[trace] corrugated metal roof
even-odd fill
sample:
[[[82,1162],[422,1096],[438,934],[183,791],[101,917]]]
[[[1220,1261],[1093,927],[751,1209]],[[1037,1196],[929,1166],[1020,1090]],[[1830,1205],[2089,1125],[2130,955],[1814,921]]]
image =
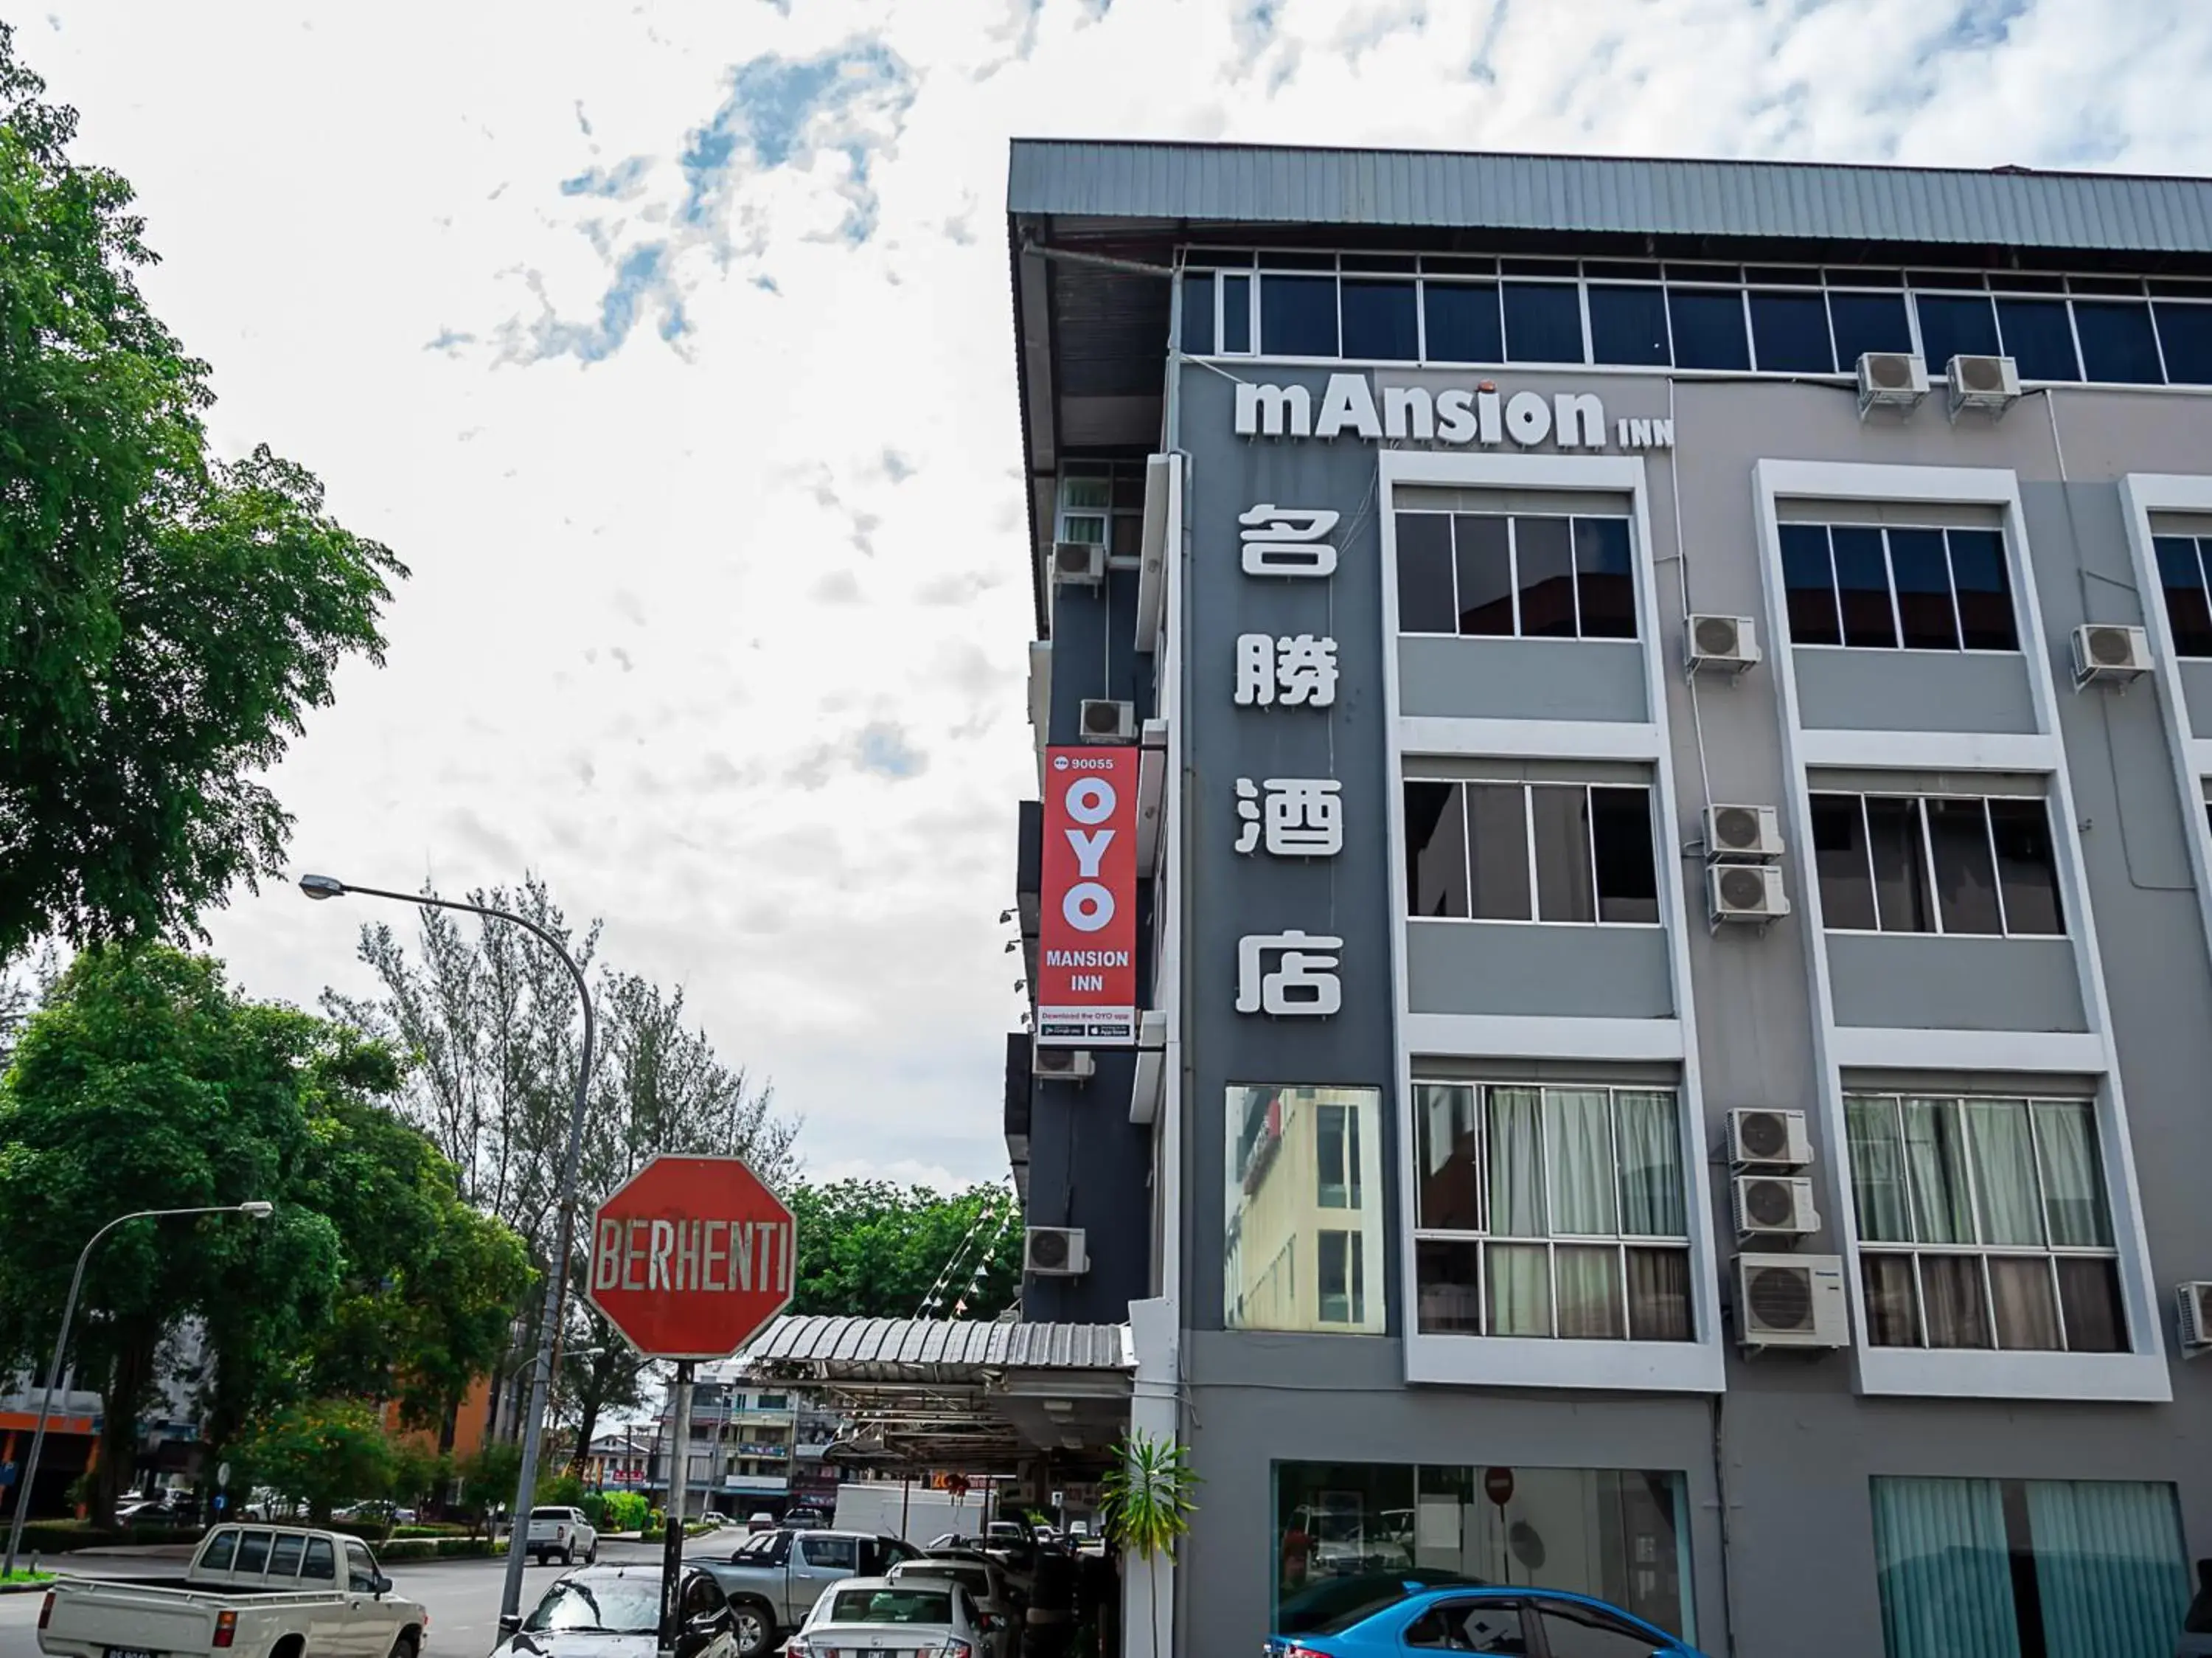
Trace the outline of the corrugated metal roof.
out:
[[[1134,1368],[1127,1325],[923,1320],[787,1315],[774,1321],[739,1355],[739,1362],[753,1366],[819,1366],[838,1371],[886,1373],[908,1369],[932,1371],[1036,1368],[1129,1370]]]
[[[2212,180],[2108,174],[1972,171],[1816,164],[1017,139],[1011,149],[1009,213],[1257,223],[1274,222],[1836,240],[2163,253],[2212,253]]]

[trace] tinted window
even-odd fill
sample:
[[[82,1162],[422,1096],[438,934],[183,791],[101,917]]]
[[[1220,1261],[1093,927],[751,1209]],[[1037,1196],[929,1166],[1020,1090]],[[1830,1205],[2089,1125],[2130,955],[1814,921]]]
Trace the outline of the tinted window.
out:
[[[1924,932],[1934,930],[1927,887],[1927,871],[1917,802],[1911,798],[1869,797],[1864,801],[1881,930]]]
[[[274,1539],[267,1575],[273,1577],[293,1577],[297,1576],[305,1539],[300,1533],[281,1533]]]
[[[1916,296],[1923,352],[1930,375],[1942,375],[1951,357],[1961,355],[1994,355],[1999,353],[2000,344],[1991,302],[1985,296],[1922,295]]]
[[[1894,528],[1887,533],[1902,643],[1908,649],[1957,649],[1960,642],[1957,620],[1953,607],[1950,570],[1946,553],[1944,532],[1939,529]]]
[[[1574,637],[1577,631],[1574,591],[1574,564],[1569,519],[1519,515],[1512,521],[1521,633],[1525,637]]]
[[[1503,303],[1506,357],[1508,361],[1579,363],[1584,361],[1579,290],[1573,284],[1510,283],[1503,286]]]
[[[1942,927],[1947,933],[1996,935],[2002,931],[1985,808],[1981,799],[1935,799],[1927,800],[1928,827]]]
[[[1812,833],[1825,926],[1838,930],[1875,930],[1876,922],[1871,871],[1869,862],[1860,800],[1856,795],[1814,794],[1810,796]]]
[[[1580,634],[1584,637],[1634,638],[1637,635],[1628,521],[1622,519],[1575,519],[1574,523],[1574,552]]]
[[[1417,917],[1465,918],[1468,914],[1467,850],[1460,787],[1451,783],[1408,781],[1405,785],[1409,915]]]
[[[2212,384],[2212,306],[2182,303],[2156,302],[2153,307],[2168,379],[2174,383]]]
[[[1398,623],[1401,632],[1450,634],[1459,630],[1453,586],[1452,520],[1442,514],[1405,512],[1396,515],[1395,526],[1396,544]]]
[[[1431,361],[1492,363],[1504,360],[1498,295],[1495,285],[1431,282],[1424,284],[1426,354]]]
[[[1543,786],[1529,789],[1535,849],[1539,921],[1588,922],[1595,919],[1592,879],[1589,791],[1580,786]]]
[[[2154,550],[2176,652],[2185,656],[2212,656],[2212,607],[2208,607],[2207,588],[2196,539],[2185,537],[2154,537]]]
[[[2148,307],[2143,304],[2075,301],[2075,324],[2080,338],[2085,377],[2089,380],[2136,383],[2158,383],[2162,380]]]
[[[805,1537],[800,1540],[801,1557],[810,1566],[857,1571],[857,1556],[854,1539],[848,1538],[825,1537]]]
[[[1659,917],[1649,794],[1644,788],[1591,788],[1590,808],[1599,921],[1614,923],[1656,923]]]
[[[1968,649],[2015,649],[2018,644],[2002,533],[1996,530],[1954,529],[1946,532],[1947,548],[1954,586],[1962,644]]]
[[[217,1533],[209,1542],[199,1560],[199,1570],[210,1572],[230,1570],[237,1550],[238,1535],[234,1531],[224,1530]]]
[[[266,1568],[271,1536],[264,1531],[241,1533],[234,1570],[241,1574],[261,1574]]]
[[[1181,349],[1190,355],[1212,355],[1214,346],[1215,278],[1212,271],[1188,273],[1182,279]]]
[[[1341,290],[1343,355],[1351,359],[1413,361],[1419,357],[1415,283],[1411,280],[1382,281],[1345,278]]]
[[[2062,300],[2032,300],[2005,298],[1996,302],[2004,351],[2015,358],[2019,374],[2023,380],[2076,381],[2080,376],[2067,304]]]
[[[300,1572],[301,1579],[335,1582],[335,1553],[330,1539],[318,1537],[308,1539]]]
[[[1471,851],[1471,913],[1475,918],[1522,920],[1530,918],[1526,790],[1519,784],[1468,784],[1462,789]]]
[[[1882,533],[1877,527],[1834,525],[1830,531],[1844,644],[1856,647],[1895,647],[1897,640]]]
[[[1261,278],[1261,350],[1265,355],[1333,357],[1340,355],[1336,278],[1332,276],[1284,276],[1263,274]]]
[[[1988,808],[2008,934],[2017,935],[2058,935],[2064,931],[2048,812],[2045,802],[2024,799],[1990,799]]]
[[[347,1540],[344,1544],[349,1584],[350,1589],[366,1592],[374,1591],[377,1575],[375,1565],[366,1547],[358,1542]]]
[[[915,1584],[906,1584],[869,1590],[837,1590],[831,1594],[827,1621],[843,1624],[947,1624],[951,1619],[951,1589]]]
[[[1249,354],[1252,350],[1250,317],[1252,278],[1247,276],[1223,274],[1219,279],[1222,296],[1221,350],[1231,354]]]
[[[1664,291],[1656,286],[1593,286],[1588,290],[1591,360],[1597,363],[1633,365],[1664,365],[1670,361]]]
[[[1669,289],[1668,293],[1675,365],[1682,368],[1723,370],[1749,369],[1751,363],[1746,332],[1743,300],[1739,291]]]
[[[1855,372],[1858,357],[1867,352],[1909,352],[1913,347],[1903,295],[1883,293],[1830,293],[1828,302],[1838,365],[1846,372]]]
[[[1592,1610],[1553,1604],[1540,1606],[1540,1616],[1550,1658],[1651,1658],[1656,1641],[1649,1632],[1637,1631]]]
[[[1835,363],[1830,339],[1826,307],[1820,294],[1753,292],[1749,297],[1752,331],[1759,370],[1771,372],[1826,373],[1834,371]]]
[[[1803,644],[1838,644],[1843,642],[1836,601],[1827,528],[1824,526],[1791,523],[1778,527],[1790,633],[1794,643]]]
[[[1458,610],[1457,631],[1463,635],[1510,635],[1515,631],[1515,590],[1508,518],[1492,515],[1457,515],[1452,520]]]

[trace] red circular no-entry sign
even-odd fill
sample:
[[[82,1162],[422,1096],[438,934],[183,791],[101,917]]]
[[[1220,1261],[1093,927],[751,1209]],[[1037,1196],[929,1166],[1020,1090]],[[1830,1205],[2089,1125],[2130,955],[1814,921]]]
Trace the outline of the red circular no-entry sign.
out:
[[[591,1236],[587,1297],[643,1356],[658,1359],[708,1361],[726,1358],[789,1304],[795,1283],[795,1228],[790,1210],[739,1158],[664,1154],[654,1158],[609,1197],[596,1210]]]

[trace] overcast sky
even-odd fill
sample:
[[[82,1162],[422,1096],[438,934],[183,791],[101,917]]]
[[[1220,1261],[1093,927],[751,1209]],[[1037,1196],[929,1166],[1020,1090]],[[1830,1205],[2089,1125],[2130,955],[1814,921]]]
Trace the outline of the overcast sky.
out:
[[[389,666],[354,666],[274,780],[298,820],[294,867],[450,893],[542,872],[574,917],[604,916],[608,960],[688,990],[697,1017],[805,1119],[810,1169],[951,1182],[1000,1177],[1002,1039],[1021,1008],[999,911],[1012,901],[1015,801],[1035,790],[1021,682],[1030,625],[1004,211],[1006,140],[1015,133],[2204,171],[2212,156],[2212,9],[2202,0],[441,0],[338,5],[72,0],[16,14],[19,51],[84,118],[77,153],[130,177],[165,263],[145,280],[157,310],[216,370],[215,441],[228,454],[263,441],[319,472],[344,521],[390,544],[414,570],[389,617]],[[325,983],[367,989],[350,956],[359,909],[310,905],[283,888],[213,917],[214,941],[252,993],[311,1003]]]

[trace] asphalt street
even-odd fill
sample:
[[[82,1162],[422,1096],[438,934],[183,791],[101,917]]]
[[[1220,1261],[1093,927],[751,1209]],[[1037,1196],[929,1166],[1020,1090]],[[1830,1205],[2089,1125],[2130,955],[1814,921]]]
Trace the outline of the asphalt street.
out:
[[[505,1566],[501,1559],[396,1564],[388,1570],[398,1594],[423,1604],[430,1614],[430,1634],[425,1658],[486,1658],[495,1644],[497,1618]],[[41,1594],[0,1595],[0,1658],[39,1658],[35,1626]],[[136,1559],[112,1556],[83,1560],[72,1569],[90,1576],[181,1576],[185,1563],[172,1559]],[[628,1565],[657,1571],[660,1553],[658,1545],[608,1542],[601,1545],[600,1565]],[[523,1604],[526,1613],[562,1568],[527,1566]],[[713,1539],[698,1539],[686,1545],[690,1553],[712,1546]]]

